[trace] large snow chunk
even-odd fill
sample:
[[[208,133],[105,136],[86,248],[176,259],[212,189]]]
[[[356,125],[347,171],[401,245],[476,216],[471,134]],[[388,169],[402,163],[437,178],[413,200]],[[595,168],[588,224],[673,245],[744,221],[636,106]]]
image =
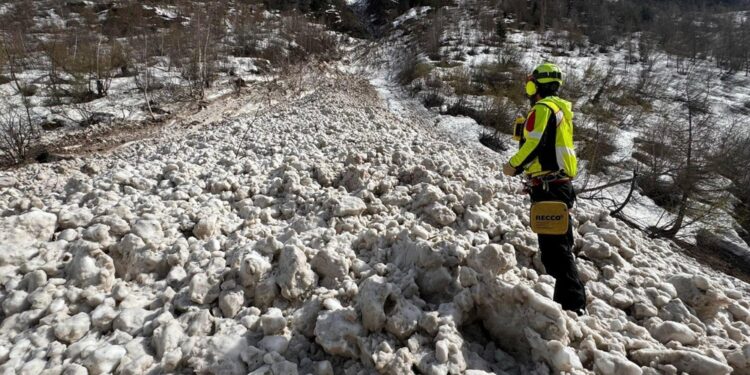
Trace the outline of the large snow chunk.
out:
[[[717,288],[704,276],[696,276],[685,274],[681,274],[670,277],[667,281],[673,285],[677,293],[678,298],[695,310],[699,318],[705,320],[714,317],[719,310],[727,306],[731,301],[722,291]]]
[[[118,365],[127,352],[124,347],[117,345],[104,344],[89,353],[84,360],[83,363],[88,370],[90,375],[97,375],[111,373]]]
[[[533,349],[531,357],[538,356],[545,360],[557,373],[569,373],[576,369],[582,369],[583,367],[580,359],[574,350],[557,340],[543,340],[540,334],[529,328],[524,329],[527,339]]]
[[[124,308],[113,322],[113,328],[120,330],[134,336],[138,335],[143,330],[143,326],[150,314],[149,311],[142,308],[138,308],[134,307],[134,308]]]
[[[594,350],[594,369],[596,373],[618,375],[642,375],[643,371],[640,367],[623,356],[610,353],[600,350]]]
[[[318,252],[313,258],[311,263],[313,268],[319,275],[323,276],[322,285],[329,287],[334,287],[339,283],[343,281],[344,277],[348,274],[351,262],[344,253],[331,248],[327,248]]]
[[[22,312],[29,308],[29,304],[28,299],[29,295],[26,291],[20,290],[15,290],[10,292],[2,303],[2,309],[6,316],[9,316],[18,313]]]
[[[162,324],[157,328],[154,331],[152,338],[152,342],[156,350],[157,358],[161,358],[166,354],[178,348],[185,335],[184,331],[178,321],[173,319]]]
[[[0,188],[8,188],[13,187],[19,182],[14,177],[10,176],[0,176]]]
[[[509,244],[497,245],[499,244],[489,244],[484,247],[482,251],[475,253],[468,258],[468,265],[478,272],[485,273],[495,276],[499,275],[507,271],[516,266],[515,252],[513,246]]]
[[[65,229],[70,228],[74,229],[79,227],[83,227],[89,224],[93,218],[93,214],[86,208],[72,207],[64,208],[60,213],[58,217],[58,223],[61,228]]]
[[[322,346],[327,353],[356,359],[359,355],[358,339],[365,333],[363,328],[358,321],[356,313],[352,308],[323,312],[318,317],[314,333],[316,337],[316,343]]]
[[[400,298],[391,314],[390,313],[386,325],[386,330],[398,338],[404,340],[413,334],[416,330],[422,315],[422,311],[412,303],[404,298]]]
[[[201,272],[202,273],[196,273],[191,279],[189,284],[190,298],[192,301],[198,304],[206,304],[211,303],[217,299],[220,293],[219,282],[212,277],[207,276],[206,274]]]
[[[212,215],[208,217],[204,217],[200,219],[193,229],[193,235],[199,239],[205,240],[220,234],[220,227],[218,223],[218,219]]]
[[[0,266],[5,265],[18,265],[23,263],[37,254],[39,250],[34,245],[39,241],[49,241],[52,237],[56,228],[57,220],[57,216],[53,214],[40,211],[32,211],[25,214],[3,218],[0,218]]]
[[[337,198],[333,204],[333,215],[337,217],[354,216],[359,215],[367,209],[365,202],[361,199],[353,196],[343,196],[338,198]]]
[[[109,330],[114,319],[117,317],[118,313],[113,307],[107,304],[101,304],[94,309],[91,313],[91,318],[93,326],[98,329],[104,331]]]
[[[685,324],[669,321],[658,324],[654,324],[648,327],[652,336],[659,341],[666,344],[671,341],[675,341],[685,345],[691,345],[696,343],[698,339],[698,335]]]
[[[71,343],[79,340],[89,331],[91,323],[88,314],[82,312],[67,319],[57,324],[54,329],[55,337],[59,340],[66,343]]]
[[[666,365],[673,365],[678,371],[693,374],[701,374],[724,375],[730,374],[733,370],[730,366],[704,355],[692,351],[680,350],[646,349],[640,349],[630,353],[630,357],[637,363],[643,366]]]
[[[141,219],[136,221],[132,228],[133,233],[140,237],[144,241],[146,245],[153,246],[157,246],[163,241],[164,237],[164,233],[162,229],[161,224],[156,220],[151,220]]]
[[[491,215],[485,211],[479,209],[473,208],[468,208],[464,213],[464,218],[467,228],[472,231],[488,230],[496,225],[495,221]],[[478,194],[474,193],[478,200],[482,200],[481,199]]]
[[[113,286],[115,278],[115,266],[113,260],[99,248],[101,246],[97,243],[80,240],[73,243],[70,248],[70,252],[74,255],[65,267],[65,272],[69,282],[78,287],[83,288],[90,286],[96,286],[106,291],[110,291]]]
[[[281,289],[281,293],[286,299],[294,300],[303,294],[309,289],[317,283],[317,276],[312,270],[306,259],[305,254],[299,249],[293,246],[286,246],[281,252],[279,260],[279,272],[276,281]]]
[[[451,209],[446,206],[438,202],[434,202],[426,207],[424,211],[431,222],[439,226],[447,226],[451,224],[456,220],[457,216]]]
[[[244,286],[251,290],[255,288],[261,280],[265,279],[271,270],[272,268],[271,263],[264,257],[254,251],[251,251],[242,259],[240,267],[240,280]]]
[[[242,336],[234,335],[217,335],[203,338],[194,346],[189,356],[188,363],[196,373],[209,374],[244,375],[248,373],[247,367],[241,358],[243,351],[247,350],[248,346],[247,342]]]
[[[531,335],[525,331],[530,330],[539,336],[539,340],[548,341],[568,342],[568,330],[564,314],[556,303],[536,293],[530,288],[523,284],[513,284],[503,281],[498,277],[485,283],[479,284],[480,287],[475,294],[475,303],[484,325],[503,350],[516,354],[517,358],[524,360],[530,360],[536,349]],[[550,356],[567,355],[556,350],[546,351]],[[544,357],[551,366],[557,359],[550,357]]]
[[[375,332],[381,330],[384,326],[387,318],[385,308],[386,302],[392,294],[392,287],[382,276],[374,275],[368,278],[361,284],[357,298],[357,306],[362,314],[362,321],[364,326],[368,331]],[[393,303],[388,304],[393,306]]]
[[[138,275],[155,272],[162,274],[167,274],[166,264],[166,260],[163,252],[153,250],[151,246],[147,246],[142,238],[131,233],[124,236],[117,245],[115,245],[112,253],[115,259],[118,275],[122,275],[125,280],[137,279]],[[152,236],[151,242],[156,239]]]
[[[263,331],[264,335],[270,335],[282,332],[287,325],[287,321],[284,317],[281,310],[277,308],[270,308],[267,313],[260,317],[260,325]]]
[[[225,317],[231,318],[235,317],[242,308],[244,304],[245,300],[244,296],[244,292],[240,290],[241,291],[226,292],[221,294],[219,298],[219,306],[222,312]]]

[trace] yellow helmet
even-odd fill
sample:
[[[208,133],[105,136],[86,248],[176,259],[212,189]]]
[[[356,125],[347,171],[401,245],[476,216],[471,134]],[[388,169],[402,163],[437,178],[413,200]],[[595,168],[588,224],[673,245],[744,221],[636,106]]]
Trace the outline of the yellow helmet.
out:
[[[537,66],[527,80],[526,87],[526,92],[529,97],[533,96],[537,93],[539,84],[540,85],[556,82],[560,87],[563,83],[561,70],[555,65],[551,63],[544,63]]]

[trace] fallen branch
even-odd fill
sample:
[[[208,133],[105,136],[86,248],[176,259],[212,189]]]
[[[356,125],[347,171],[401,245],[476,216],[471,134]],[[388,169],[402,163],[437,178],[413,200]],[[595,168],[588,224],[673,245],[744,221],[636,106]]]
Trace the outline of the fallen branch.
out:
[[[632,183],[634,180],[634,178],[627,178],[629,179],[624,179],[603,185],[591,188],[589,188],[578,191],[579,194],[593,191],[597,191],[605,189],[614,186],[625,183]]]
[[[610,212],[612,216],[616,215],[623,210],[626,205],[628,204],[637,185],[637,178],[638,176],[637,171],[633,171],[633,176],[631,179],[631,184],[630,189],[626,198],[622,204],[616,209]]]

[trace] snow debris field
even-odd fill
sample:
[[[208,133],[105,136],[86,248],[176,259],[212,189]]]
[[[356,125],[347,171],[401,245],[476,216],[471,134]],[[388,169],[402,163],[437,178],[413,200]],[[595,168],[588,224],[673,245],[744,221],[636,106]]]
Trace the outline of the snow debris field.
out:
[[[253,120],[259,104],[251,101],[233,110],[212,107],[211,121],[170,133],[169,138],[131,143],[108,154],[23,167],[0,175],[0,374],[373,374],[683,374],[750,374],[750,303],[747,284],[701,266],[661,241],[650,240],[592,205],[581,202],[574,212],[579,269],[589,294],[588,315],[577,317],[551,301],[554,279],[544,273],[534,235],[528,228],[528,197],[518,194],[519,183],[499,176],[500,156],[452,137],[406,104],[397,116],[368,82],[338,72],[302,77],[316,88],[261,109],[260,118]]]

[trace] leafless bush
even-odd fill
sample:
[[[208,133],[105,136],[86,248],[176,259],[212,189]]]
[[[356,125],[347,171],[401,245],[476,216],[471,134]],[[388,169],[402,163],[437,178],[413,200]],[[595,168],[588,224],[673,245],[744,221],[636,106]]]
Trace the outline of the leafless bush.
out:
[[[576,138],[580,144],[577,151],[579,158],[587,161],[587,168],[589,172],[595,174],[603,171],[612,164],[607,158],[618,149],[614,144],[613,133],[611,129],[611,124],[593,121],[589,124],[576,127]]]
[[[512,125],[520,109],[515,107],[510,101],[494,97],[491,101],[486,101],[478,113],[479,117],[477,121],[480,124],[493,130],[495,134],[512,134],[513,130]]]
[[[494,98],[490,101],[487,101],[480,105],[472,105],[467,101],[465,97],[458,98],[460,99],[448,107],[446,114],[454,116],[464,116],[472,118],[479,124],[486,127],[494,134],[512,134],[512,125],[514,121],[516,108],[508,105],[508,102],[498,98]]]
[[[19,88],[19,92],[22,96],[27,97],[34,96],[37,92],[39,87],[33,84],[22,84]]]
[[[508,147],[504,139],[495,132],[485,130],[480,134],[479,138],[479,142],[485,146],[497,152],[501,152],[506,151]]]
[[[394,62],[394,70],[396,73],[396,79],[400,84],[405,85],[410,83],[416,79],[419,78],[428,76],[433,67],[429,63],[421,62],[417,53],[415,52],[410,52],[401,57],[398,61]]]
[[[424,106],[429,108],[432,107],[439,107],[444,104],[445,100],[436,90],[431,90],[425,94],[422,98],[422,102]]]
[[[295,42],[296,47],[293,51],[293,58],[299,58],[306,59],[314,56],[319,59],[335,58],[337,55],[337,41],[336,37],[327,32],[323,26],[309,23],[303,15],[295,13],[284,19],[283,28],[284,33]]]
[[[457,101],[450,105],[447,109],[446,114],[452,116],[464,116],[472,118],[479,123],[479,120],[484,116],[481,116],[480,111],[474,108],[470,105],[466,99],[466,97],[462,96]]]
[[[476,83],[476,87],[482,87],[482,94],[490,94],[497,97],[506,97],[517,106],[527,103],[527,99],[519,82],[523,82],[525,76],[525,72],[521,70],[519,66],[509,65],[499,62],[494,62],[480,65],[473,70],[471,80]]]
[[[0,115],[0,156],[4,164],[11,165],[17,164],[23,162],[28,156],[31,149],[39,138],[37,129],[23,117],[26,117],[12,110],[10,110]]]
[[[446,22],[446,15],[444,9],[440,7],[432,16],[431,21],[429,26],[422,36],[422,48],[432,60],[440,60],[440,48],[442,45],[442,38]]]
[[[482,91],[480,87],[473,85],[472,73],[469,69],[465,68],[457,68],[451,72],[450,76],[447,78],[456,95],[460,96],[480,94],[481,90]]]
[[[497,57],[497,62],[502,65],[509,69],[509,68],[516,67],[520,66],[522,55],[521,49],[508,43],[504,44]]]
[[[483,12],[479,15],[478,24],[478,28],[481,33],[481,38],[484,43],[492,42],[496,37],[497,39],[496,28],[497,28],[493,12]]]

